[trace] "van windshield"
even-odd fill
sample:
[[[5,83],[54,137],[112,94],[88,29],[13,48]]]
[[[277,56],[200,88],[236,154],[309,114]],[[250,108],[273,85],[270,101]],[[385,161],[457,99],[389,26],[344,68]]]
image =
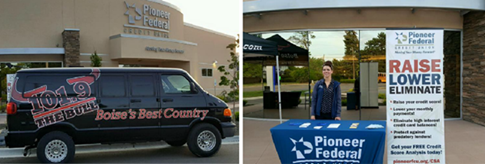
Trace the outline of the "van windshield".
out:
[[[169,94],[185,93],[186,94],[197,93],[197,92],[196,88],[191,87],[191,81],[184,76],[180,75],[162,75],[161,79],[162,81],[163,92]],[[196,85],[197,85],[195,82],[193,83]]]

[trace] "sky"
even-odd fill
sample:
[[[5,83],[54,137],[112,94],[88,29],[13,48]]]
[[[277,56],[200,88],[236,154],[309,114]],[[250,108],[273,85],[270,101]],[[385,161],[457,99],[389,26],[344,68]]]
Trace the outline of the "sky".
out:
[[[181,11],[184,16],[184,22],[192,24],[212,30],[236,37],[239,32],[242,31],[242,23],[241,25],[242,13],[241,9],[242,1],[240,0],[165,0],[163,1],[168,2],[178,7]]]
[[[342,31],[314,31],[315,38],[311,39],[312,43],[309,48],[312,55],[311,57],[321,58],[325,54],[325,60],[334,60],[332,59],[342,60],[345,52],[345,45],[343,41],[345,33],[342,29]],[[361,46],[360,49],[364,49],[365,43],[375,37],[381,32],[386,32],[384,31],[371,31],[367,30],[365,31],[361,31],[360,34],[361,35],[360,42]],[[278,34],[282,37],[286,39],[290,37],[295,33],[291,32],[280,32],[276,34]],[[277,33],[266,33],[261,36],[264,38],[268,38]],[[359,37],[359,33],[357,33],[357,37]]]

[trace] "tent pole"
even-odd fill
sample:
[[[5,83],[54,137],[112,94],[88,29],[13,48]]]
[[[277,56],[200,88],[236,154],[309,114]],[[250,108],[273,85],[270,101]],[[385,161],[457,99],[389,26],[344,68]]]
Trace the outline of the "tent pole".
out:
[[[264,99],[264,91],[265,93],[264,84],[264,74],[263,76],[264,70],[264,62],[265,62],[263,59],[262,64],[262,68],[261,72],[262,70],[262,75],[261,79],[263,92],[263,118],[265,118],[265,114],[264,103],[265,102]]]
[[[308,65],[308,76],[309,74],[308,87],[309,91],[308,96],[309,97],[308,100],[309,101],[308,105],[310,110],[311,110],[311,96],[310,98],[311,94],[311,75],[310,70],[311,72],[310,65],[310,60],[309,51],[309,47],[307,47]],[[310,40],[310,36],[309,38],[310,33],[309,32],[311,31],[307,31],[307,40]],[[305,103],[305,110],[306,108],[306,101]],[[311,113],[310,111],[309,115]],[[312,116],[308,115],[310,116],[309,118]]]
[[[361,111],[361,107],[360,103],[361,105],[360,99],[361,101],[361,88],[363,87],[359,84],[359,93],[357,93],[358,95],[357,94],[359,101],[360,104],[358,104],[359,116],[359,120],[362,120],[361,116],[362,110]],[[361,67],[360,68],[361,60],[360,45],[360,40],[361,32],[359,29],[359,42],[358,46],[359,62],[358,61],[359,67],[359,71]],[[360,70],[359,72],[359,76],[358,74],[359,82],[360,84],[361,79],[360,81]]]
[[[280,125],[282,122],[282,116],[281,101],[281,88],[279,76],[280,76],[279,73],[279,55],[276,56],[277,73],[278,89],[278,101],[279,109]]]
[[[262,68],[261,72],[262,70],[262,75],[260,80],[261,80],[262,86],[262,90],[264,93],[264,76],[263,78],[264,74],[263,76],[264,70],[264,61],[262,61]]]

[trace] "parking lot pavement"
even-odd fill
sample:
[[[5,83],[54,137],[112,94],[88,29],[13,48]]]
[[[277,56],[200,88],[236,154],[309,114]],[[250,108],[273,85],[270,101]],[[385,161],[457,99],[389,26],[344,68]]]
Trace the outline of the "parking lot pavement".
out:
[[[239,144],[224,144],[214,156],[201,158],[202,157],[197,157],[190,152],[186,145],[181,147],[169,147],[122,151],[91,152],[83,153],[76,153],[73,163],[239,163]],[[28,157],[12,158],[4,158],[0,159],[0,163],[38,163],[37,157],[33,156]]]
[[[193,163],[238,163],[239,159],[239,136],[234,136],[222,140],[222,144],[218,153],[211,157],[207,158],[199,158],[192,154],[186,145],[179,147],[172,147],[164,142],[151,142],[135,144],[115,144],[109,145],[93,144],[76,146],[76,155],[73,162],[88,163],[141,163]],[[36,149],[31,149],[30,153],[27,158],[23,156],[23,148],[0,148],[0,163],[31,163],[38,162],[36,155]]]

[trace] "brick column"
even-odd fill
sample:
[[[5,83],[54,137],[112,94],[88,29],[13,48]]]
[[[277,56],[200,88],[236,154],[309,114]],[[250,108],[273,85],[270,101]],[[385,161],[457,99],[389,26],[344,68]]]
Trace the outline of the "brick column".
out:
[[[79,33],[79,29],[65,29],[62,34],[63,40],[63,46],[65,50],[64,61],[64,67],[76,66],[80,66],[80,44],[79,37],[80,37]]]
[[[462,112],[464,120],[479,124],[485,126],[485,50],[485,12],[481,11],[472,11],[464,16],[463,35],[463,103]]]

